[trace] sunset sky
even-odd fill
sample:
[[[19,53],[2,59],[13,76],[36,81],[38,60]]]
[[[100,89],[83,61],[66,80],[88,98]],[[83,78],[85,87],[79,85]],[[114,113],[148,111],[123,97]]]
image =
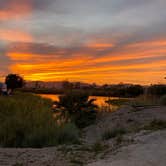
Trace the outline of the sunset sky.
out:
[[[166,76],[166,0],[0,0],[0,81],[3,81],[5,75],[9,73],[17,73],[22,75],[27,80],[60,81],[58,80],[80,81],[92,83],[95,82],[99,84],[110,83],[117,83],[121,82],[128,83],[148,84],[155,83],[165,83],[164,77]]]

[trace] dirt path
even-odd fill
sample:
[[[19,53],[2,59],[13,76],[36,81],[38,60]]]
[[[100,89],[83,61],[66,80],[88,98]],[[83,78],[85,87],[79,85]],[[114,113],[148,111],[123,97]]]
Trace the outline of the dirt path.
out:
[[[137,139],[138,143],[136,144],[132,144],[128,146],[120,148],[116,154],[112,155],[113,154],[107,155],[105,159],[94,162],[95,163],[88,164],[88,166],[166,166],[166,130],[162,131],[158,131],[147,135],[139,136],[138,136],[134,139]]]

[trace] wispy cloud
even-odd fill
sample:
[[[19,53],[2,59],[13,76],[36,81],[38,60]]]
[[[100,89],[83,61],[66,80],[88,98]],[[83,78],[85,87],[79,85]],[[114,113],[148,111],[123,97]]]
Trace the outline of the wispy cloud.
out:
[[[0,54],[1,76],[10,72],[16,72],[24,75],[26,79],[33,80],[60,80],[67,79],[71,80],[104,83],[117,83],[122,81],[135,83],[137,82],[145,84],[151,83],[162,82],[166,68],[166,18],[165,7],[166,3],[164,0],[111,0],[90,0],[69,0],[71,1],[63,0],[2,0],[0,3]]]

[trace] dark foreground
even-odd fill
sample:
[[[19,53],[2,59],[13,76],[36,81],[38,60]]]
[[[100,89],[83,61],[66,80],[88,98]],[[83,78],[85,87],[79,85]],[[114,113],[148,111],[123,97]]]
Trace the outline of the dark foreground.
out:
[[[100,165],[107,166],[149,166],[155,165],[160,166],[165,166],[166,160],[165,155],[166,157],[166,107],[162,107],[160,106],[156,107],[140,108],[133,108],[128,106],[122,108],[118,111],[113,113],[101,116],[101,117],[96,124],[89,127],[84,130],[84,135],[82,139],[82,144],[80,145],[61,146],[49,148],[35,149],[25,148],[21,149],[11,148],[0,148],[0,165],[3,166],[64,166],[77,165],[100,166]],[[111,131],[115,131],[121,127],[125,127],[125,132],[117,134],[111,135]],[[110,132],[108,135],[108,131]]]

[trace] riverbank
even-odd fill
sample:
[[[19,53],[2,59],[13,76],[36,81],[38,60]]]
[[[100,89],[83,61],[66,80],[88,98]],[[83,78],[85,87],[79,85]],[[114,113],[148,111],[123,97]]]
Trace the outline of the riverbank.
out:
[[[83,131],[82,144],[78,145],[68,145],[49,148],[35,149],[6,149],[0,148],[0,162],[2,166],[12,165],[19,166],[43,166],[47,165],[52,166],[76,166],[80,165],[97,166],[101,165],[106,166],[134,166],[140,166],[144,165],[149,166],[153,165],[164,166],[166,162],[165,158],[166,152],[166,107],[164,106],[133,107],[129,106],[124,106],[116,112],[110,113],[104,113],[100,116],[95,124],[90,126]]]
[[[66,91],[70,91],[78,93],[85,93],[91,96],[95,96],[112,97],[121,97],[123,98],[136,97],[142,94],[143,94],[143,86],[140,90],[139,88],[141,87],[137,86],[139,87],[132,85],[134,86],[124,87],[114,87],[109,89],[97,88],[90,88],[70,89],[66,89],[46,88],[22,88],[18,90],[22,92],[27,92],[39,94],[60,94],[58,95],[66,93]]]

